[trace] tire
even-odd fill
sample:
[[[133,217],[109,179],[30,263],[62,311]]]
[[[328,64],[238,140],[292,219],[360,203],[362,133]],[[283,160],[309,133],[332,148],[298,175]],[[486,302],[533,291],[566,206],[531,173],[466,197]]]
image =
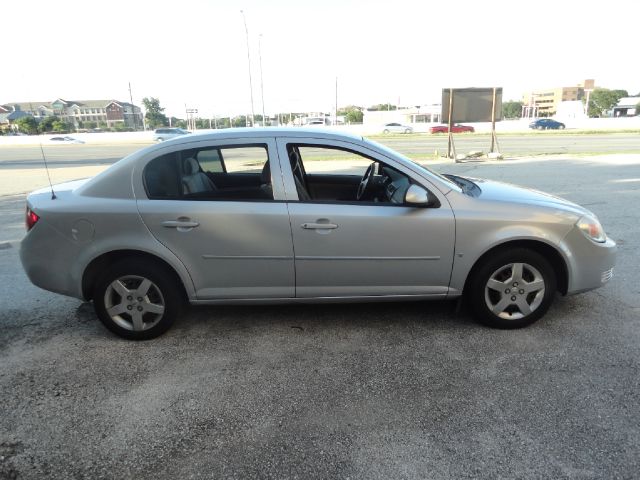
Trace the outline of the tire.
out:
[[[406,134],[410,134],[411,132],[411,130],[409,129],[405,129],[404,132]]]
[[[385,129],[384,131],[383,129],[383,134],[388,134],[391,132],[387,129]]]
[[[555,296],[557,284],[555,273],[549,262],[537,252],[522,248],[515,248],[497,253],[489,258],[472,273],[467,294],[473,316],[480,322],[491,327],[506,329],[522,328],[535,322],[547,312]]]
[[[560,125],[558,128],[561,130],[564,130],[565,129],[565,125]]]
[[[94,308],[99,319],[110,331],[121,337],[132,340],[145,340],[158,337],[169,329],[178,315],[183,302],[179,287],[165,269],[153,263],[137,259],[126,259],[118,262],[109,268],[97,281],[94,290]]]

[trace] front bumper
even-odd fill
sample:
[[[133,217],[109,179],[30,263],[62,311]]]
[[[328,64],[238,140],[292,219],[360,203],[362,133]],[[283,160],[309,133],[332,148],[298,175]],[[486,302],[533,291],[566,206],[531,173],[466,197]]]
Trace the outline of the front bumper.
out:
[[[567,294],[574,294],[598,288],[610,281],[613,276],[617,250],[616,242],[609,238],[603,243],[596,243],[587,238],[575,227],[567,236],[564,242],[568,259],[568,289]]]

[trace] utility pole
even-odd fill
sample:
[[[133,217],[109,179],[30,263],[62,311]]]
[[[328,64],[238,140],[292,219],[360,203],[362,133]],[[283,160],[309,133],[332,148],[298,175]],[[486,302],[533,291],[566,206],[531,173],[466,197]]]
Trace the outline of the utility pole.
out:
[[[334,126],[337,126],[338,120],[337,121],[338,113],[338,78],[336,75],[335,86],[335,101],[334,120]]]
[[[137,116],[135,112],[135,108],[133,103],[132,96],[131,84],[129,81],[129,89],[130,97],[131,109],[133,118],[134,130],[137,130]]]
[[[252,85],[251,66],[250,55],[249,38],[247,25],[245,16],[243,10],[240,10],[241,15],[242,14],[245,30],[247,49],[248,66],[249,78],[250,94],[251,110],[251,126],[254,127],[254,114],[255,116],[254,107],[253,94]]]
[[[263,74],[261,54],[261,44],[262,34],[259,34],[259,55],[260,77],[261,94],[262,108],[262,127],[266,126],[265,123],[265,112],[264,97],[263,78]]]

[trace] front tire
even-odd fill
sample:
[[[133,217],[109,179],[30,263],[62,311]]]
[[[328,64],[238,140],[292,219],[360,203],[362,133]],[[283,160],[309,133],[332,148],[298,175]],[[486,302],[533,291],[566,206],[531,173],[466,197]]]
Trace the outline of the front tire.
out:
[[[522,248],[516,248],[495,254],[478,267],[470,280],[468,296],[473,315],[479,322],[492,327],[506,329],[522,328],[535,322],[547,312],[555,296],[557,281],[554,270],[548,261],[537,252]]]
[[[99,319],[110,331],[123,338],[134,340],[145,340],[157,337],[169,329],[178,315],[182,304],[182,300],[178,286],[172,277],[165,269],[155,264],[135,259],[127,259],[116,263],[105,272],[96,283],[94,291],[94,308]]]
[[[383,129],[383,134],[385,134],[385,135],[390,133],[391,132],[387,129],[385,129],[384,131]]]

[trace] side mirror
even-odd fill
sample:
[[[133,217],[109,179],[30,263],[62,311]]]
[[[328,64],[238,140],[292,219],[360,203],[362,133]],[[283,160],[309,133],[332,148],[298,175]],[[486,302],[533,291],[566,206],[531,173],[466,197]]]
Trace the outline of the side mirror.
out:
[[[424,188],[416,184],[412,184],[407,190],[405,196],[405,203],[411,206],[422,207],[436,207],[440,205],[436,197]]]

